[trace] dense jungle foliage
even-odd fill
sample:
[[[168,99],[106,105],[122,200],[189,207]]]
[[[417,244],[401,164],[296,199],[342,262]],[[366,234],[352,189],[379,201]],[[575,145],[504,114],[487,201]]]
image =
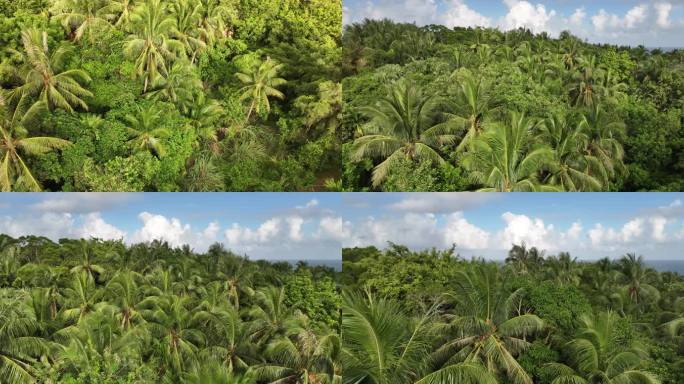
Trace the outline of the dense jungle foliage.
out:
[[[341,102],[340,68],[341,0],[0,0],[0,191],[192,191],[319,190],[335,187],[341,169],[337,118]]]
[[[345,190],[420,191],[639,191],[643,190],[684,191],[684,49],[671,51],[589,44],[565,31],[556,39],[545,33],[535,35],[524,29],[503,32],[495,29],[449,28],[434,25],[422,27],[388,21],[367,21],[346,26],[343,36],[343,109],[341,114],[343,147],[343,186]]]
[[[464,260],[451,249],[414,252],[400,245],[391,244],[384,252],[374,247],[343,249],[343,308],[342,331],[344,382],[362,384],[442,383],[635,384],[684,383],[684,277],[672,272],[659,273],[645,265],[642,257],[629,253],[618,260],[602,259],[595,262],[581,262],[564,252],[551,256],[534,247],[514,245],[503,263],[478,259]]]
[[[336,284],[336,272],[329,268],[282,262],[251,261],[227,251],[219,244],[212,245],[206,253],[198,254],[187,247],[173,248],[164,242],[142,243],[128,246],[119,241],[61,239],[56,243],[45,238],[28,236],[15,239],[0,234],[0,381],[4,384],[47,383],[81,384],[170,383],[220,384],[289,383],[325,384],[341,382],[339,309],[340,299]]]

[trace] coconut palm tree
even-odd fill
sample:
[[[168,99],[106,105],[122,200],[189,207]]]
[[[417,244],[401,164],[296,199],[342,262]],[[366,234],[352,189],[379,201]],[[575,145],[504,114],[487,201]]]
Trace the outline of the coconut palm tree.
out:
[[[372,180],[373,186],[378,187],[383,182],[394,166],[399,160],[407,158],[413,160],[428,160],[438,164],[445,164],[444,158],[436,151],[443,145],[455,142],[455,127],[450,122],[435,124],[434,119],[438,105],[438,100],[433,96],[427,95],[419,88],[401,80],[389,88],[388,96],[380,98],[374,106],[365,107],[361,111],[371,120],[366,130],[367,134],[355,140],[352,147],[351,159],[356,162],[366,158],[378,158],[384,160],[373,169]]]
[[[129,26],[131,22],[131,17],[136,4],[135,5],[136,0],[108,0],[109,4],[107,10],[107,12],[115,15],[113,20],[115,26],[127,31]]]
[[[24,160],[24,156],[36,156],[67,147],[71,142],[62,139],[51,137],[28,137],[28,132],[24,127],[30,124],[33,118],[32,113],[37,113],[37,108],[33,108],[27,113],[21,116],[16,111],[14,116],[6,119],[2,117],[8,117],[0,106],[0,190],[5,193],[14,190],[24,190],[36,192],[42,191],[39,183],[34,177],[30,169]]]
[[[139,283],[143,280],[143,276],[136,272],[128,270],[123,270],[118,272],[109,282],[106,287],[106,295],[111,303],[117,306],[118,310],[116,315],[119,319],[120,325],[122,329],[128,329],[132,327],[133,323],[141,320],[140,305],[144,297],[144,293]]]
[[[648,283],[650,273],[643,261],[643,256],[637,256],[633,253],[628,253],[619,260],[619,268],[622,274],[623,280],[630,301],[643,311],[643,306],[649,302],[656,303],[660,298],[660,294],[657,288]]]
[[[347,293],[343,295],[342,317],[342,362],[344,369],[343,382],[349,384],[399,384],[418,383],[423,384],[474,383],[495,384],[496,380],[484,367],[475,362],[456,362],[432,371],[431,346],[437,338],[439,329],[438,324],[439,306],[435,305],[422,312],[417,316],[409,316],[402,310],[399,302],[388,298],[382,298],[367,292],[363,294]]]
[[[200,29],[201,27],[200,39],[205,42],[208,46],[214,46],[217,40],[228,38],[232,37],[231,23],[239,16],[234,4],[228,4],[220,0],[198,0],[202,6],[201,10]]]
[[[266,345],[275,338],[286,336],[299,332],[302,326],[303,317],[300,313],[295,313],[291,307],[285,304],[286,294],[284,287],[269,286],[256,292],[254,298],[256,305],[248,312],[252,320],[252,337],[261,345]]]
[[[619,340],[617,323],[621,319],[615,312],[602,312],[595,316],[585,315],[580,319],[583,325],[577,337],[565,345],[572,362],[572,367],[558,363],[551,363],[546,366],[556,377],[552,384],[576,383],[581,384],[599,383],[610,384],[660,384],[656,376],[640,368],[641,363],[647,357],[647,353],[638,345],[632,342],[622,345],[615,340]]]
[[[41,326],[24,306],[22,297],[6,296],[6,293],[2,292],[0,298],[0,345],[0,373],[3,383],[13,384],[36,383],[34,368],[30,365],[35,358],[48,351],[49,344],[46,340],[34,335]]]
[[[497,102],[491,92],[491,84],[482,77],[477,77],[468,71],[457,70],[452,74],[451,78],[456,80],[459,84],[458,98],[456,104],[460,112],[456,114],[447,114],[451,119],[464,128],[466,132],[457,148],[459,151],[464,150],[472,144],[472,141],[479,137],[484,131],[485,127],[485,120],[489,113],[498,108]]]
[[[588,173],[589,168],[593,158],[586,155],[589,138],[582,128],[583,124],[574,127],[563,114],[554,114],[539,125],[539,139],[550,146],[553,151],[553,159],[548,164],[549,175],[546,181],[551,184],[560,186],[563,190],[571,192],[578,191],[600,191],[603,187],[602,181]]]
[[[159,76],[152,82],[147,96],[157,99],[171,102],[181,109],[188,109],[196,96],[204,97],[201,79],[197,73],[196,68],[185,60],[177,60],[171,67],[167,74]]]
[[[205,337],[200,326],[204,313],[193,305],[191,298],[187,296],[165,295],[161,296],[151,296],[147,298],[140,304],[142,308],[141,313],[146,322],[146,326],[151,335],[159,340],[163,358],[168,366],[172,368],[175,373],[179,374],[186,367],[191,366],[195,359],[196,353],[205,343]]]
[[[33,28],[22,31],[21,35],[24,50],[22,58],[23,64],[13,73],[20,78],[23,84],[7,92],[6,103],[21,113],[25,113],[36,107],[46,106],[50,110],[60,108],[72,113],[75,106],[79,106],[85,110],[89,109],[83,98],[93,96],[91,92],[82,87],[92,80],[84,70],[72,69],[65,70],[66,60],[73,51],[73,46],[66,44],[62,44],[53,51],[49,50],[47,32]],[[34,107],[27,107],[33,103]]]
[[[477,183],[485,186],[481,191],[511,192],[516,191],[557,191],[558,187],[540,184],[538,176],[546,168],[553,157],[553,151],[546,145],[533,145],[532,130],[539,123],[518,112],[511,112],[509,122],[505,125],[496,123],[487,132],[473,142],[471,149],[463,155],[461,162],[465,168],[471,172],[471,178]]]
[[[223,384],[227,383],[236,384],[252,384],[256,382],[255,376],[250,371],[242,376],[231,371],[224,365],[210,361],[208,362],[201,362],[197,366],[193,367],[191,371],[183,374],[183,383],[192,384]]]
[[[72,274],[71,284],[64,291],[65,301],[61,314],[66,321],[75,320],[80,323],[85,317],[91,313],[111,306],[106,302],[100,301],[103,291],[99,291],[95,285],[93,277],[84,271]]]
[[[165,148],[163,140],[170,136],[170,131],[162,125],[163,116],[161,111],[152,107],[144,108],[140,106],[136,106],[137,109],[135,114],[126,115],[125,119],[128,124],[128,131],[131,136],[127,144],[135,151],[149,151],[154,155],[162,158],[165,154]]]
[[[283,65],[269,58],[265,60],[257,62],[244,73],[240,72],[236,73],[236,77],[241,81],[244,86],[240,90],[240,101],[249,100],[250,106],[247,113],[244,125],[248,123],[253,112],[259,114],[263,112],[270,113],[270,107],[269,97],[274,97],[280,99],[284,99],[284,94],[276,88],[286,84],[286,80],[278,77],[278,72],[282,71]]]
[[[170,13],[175,19],[175,23],[176,27],[174,33],[175,38],[183,44],[186,51],[190,57],[190,62],[194,63],[196,58],[199,53],[206,48],[206,43],[202,39],[197,26],[200,22],[202,17],[202,4],[196,0],[175,0],[170,7]]]
[[[102,307],[77,324],[66,327],[56,332],[54,337],[64,346],[56,352],[57,358],[67,371],[71,371],[77,375],[81,372],[91,372],[97,369],[107,370],[108,366],[112,365],[116,366],[118,360],[124,356],[139,357],[140,349],[148,337],[142,328],[124,330],[117,325],[112,307]]]
[[[166,4],[158,0],[146,0],[145,2],[137,6],[131,16],[131,27],[132,33],[124,45],[124,53],[135,60],[136,73],[138,77],[145,77],[143,91],[147,92],[148,86],[156,79],[159,74],[166,76],[168,72],[168,63],[184,54],[183,43],[170,37],[177,31],[174,18],[167,13]]]
[[[625,168],[623,161],[624,155],[624,151],[621,142],[625,134],[625,125],[621,121],[610,119],[606,114],[600,104],[594,104],[588,114],[583,115],[580,125],[583,133],[588,137],[588,142],[586,150],[586,158],[588,162],[587,174],[601,181],[605,189],[609,184],[610,178],[617,174],[624,172]]]
[[[51,13],[55,15],[54,18],[60,22],[72,39],[78,41],[86,34],[92,42],[93,41],[95,32],[106,33],[108,29],[112,28],[110,21],[115,19],[115,15],[112,11],[111,0],[56,0],[51,9]]]
[[[549,268],[545,268],[551,279],[561,284],[577,284],[579,281],[579,268],[576,257],[574,258],[567,252],[561,252],[556,256],[551,256],[547,258],[545,264]]]
[[[539,268],[544,260],[544,251],[535,247],[527,248],[527,247],[524,241],[520,245],[514,244],[509,252],[505,262],[513,264],[518,272],[518,273],[525,274],[532,272]]]
[[[506,279],[494,264],[476,265],[470,272],[461,272],[457,281],[458,289],[454,299],[458,314],[448,316],[453,331],[435,354],[448,363],[459,362],[479,363],[494,375],[505,376],[510,382],[532,384],[532,379],[515,358],[526,350],[531,343],[527,340],[543,329],[544,325],[542,320],[534,314],[521,312],[519,306],[524,293],[522,289],[511,291],[504,283]]]
[[[342,374],[340,365],[337,361],[340,355],[340,340],[339,335],[325,331],[320,335],[309,329],[304,329],[295,335],[276,339],[268,345],[264,353],[269,362],[254,369],[257,379],[261,379],[271,383],[278,383],[285,382],[295,384],[307,384],[311,383],[330,384],[342,383]]]
[[[570,93],[574,98],[575,106],[583,106],[590,107],[597,104],[597,89],[599,86],[599,80],[603,75],[603,69],[601,69],[597,63],[596,55],[589,58],[580,58],[579,61],[581,69],[574,77],[574,83],[571,84]]]
[[[80,239],[76,245],[77,250],[74,251],[80,255],[81,259],[79,264],[71,269],[71,273],[79,273],[83,272],[96,281],[99,275],[105,274],[105,269],[99,265],[93,264],[92,260],[94,255],[94,247],[93,242],[82,239]]]
[[[200,352],[200,359],[205,360],[212,359],[221,363],[228,368],[228,372],[245,372],[257,359],[258,354],[251,342],[251,324],[242,320],[239,313],[236,309],[229,306],[223,306],[214,310],[206,309],[206,323],[210,331],[208,335],[208,346]]]

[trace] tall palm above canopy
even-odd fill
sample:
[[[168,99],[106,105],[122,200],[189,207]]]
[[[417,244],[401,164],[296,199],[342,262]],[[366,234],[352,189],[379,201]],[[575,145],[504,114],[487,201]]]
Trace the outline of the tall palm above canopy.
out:
[[[523,241],[520,245],[514,244],[508,254],[508,256],[505,261],[513,264],[518,272],[522,274],[526,274],[534,271],[540,267],[544,260],[544,251],[540,250],[536,247],[532,247],[528,249],[526,244]]]
[[[466,133],[457,148],[459,150],[465,150],[477,138],[484,132],[485,126],[485,119],[490,112],[498,107],[496,101],[491,92],[491,84],[482,77],[478,77],[468,71],[456,71],[451,75],[459,84],[459,89],[457,103],[457,108],[460,112],[456,114],[446,114],[453,120],[464,128]]]
[[[267,60],[257,62],[246,71],[236,73],[236,77],[242,82],[243,86],[239,91],[241,101],[248,100],[250,104],[244,125],[248,123],[254,111],[258,114],[263,112],[270,113],[270,104],[269,97],[274,97],[280,99],[284,99],[285,95],[277,88],[287,83],[285,79],[278,77],[278,73],[282,70],[283,66],[270,58],[265,59]]]
[[[628,253],[619,260],[619,268],[624,281],[629,299],[636,305],[641,307],[649,301],[653,303],[657,302],[660,297],[659,290],[649,283],[649,271],[643,261],[643,256],[638,256],[633,253]]]
[[[620,318],[615,312],[603,312],[593,316],[586,315],[581,318],[582,327],[577,337],[565,345],[574,367],[558,363],[552,363],[545,366],[557,377],[551,384],[563,384],[567,383],[586,384],[596,383],[611,384],[660,384],[659,380],[651,373],[640,369],[640,364],[647,355],[641,347],[632,342],[620,343],[619,329],[618,324]]]
[[[511,291],[504,283],[506,279],[498,270],[497,265],[483,264],[468,273],[461,272],[461,276],[458,280],[458,289],[454,299],[457,310],[457,315],[450,315],[450,325],[454,332],[444,344],[437,350],[436,355],[447,363],[460,362],[475,362],[484,366],[491,374],[504,376],[513,383],[532,384],[532,379],[515,358],[526,350],[531,343],[527,340],[543,329],[544,325],[542,320],[534,314],[520,312],[520,303],[524,294],[521,289]]]
[[[540,184],[538,177],[539,173],[546,168],[553,157],[553,152],[548,146],[534,144],[532,138],[533,128],[539,123],[517,112],[511,112],[509,120],[506,124],[493,124],[486,133],[473,142],[471,149],[462,156],[462,165],[471,172],[471,177],[476,183],[484,185],[483,191],[511,192],[518,191],[557,191],[558,187]]]
[[[184,48],[183,43],[170,37],[176,32],[176,23],[174,19],[167,11],[165,4],[159,0],[147,0],[135,8],[131,18],[131,29],[132,33],[124,45],[124,53],[135,60],[136,76],[144,78],[144,92],[146,92],[149,85],[159,74],[166,75],[168,71],[168,63],[178,57],[184,55]]]
[[[20,80],[24,84],[7,92],[5,96],[7,104],[11,106],[17,111],[26,112],[44,105],[49,109],[60,108],[72,113],[77,105],[87,111],[88,107],[83,98],[93,96],[91,92],[82,87],[92,80],[85,71],[76,69],[65,69],[66,60],[72,52],[73,48],[70,44],[63,43],[51,51],[48,45],[47,33],[33,28],[22,31],[21,37],[23,46],[22,65],[17,69],[12,71]]]
[[[31,124],[33,117],[29,114],[19,115],[17,110],[13,116],[6,118],[8,113],[0,104],[0,188],[1,192],[18,191],[29,191],[38,192],[42,190],[40,185],[33,175],[25,161],[23,156],[33,156],[47,153],[67,147],[70,143],[62,139],[50,137],[28,137],[28,131],[24,127]],[[35,113],[41,108],[32,108],[31,113]]]
[[[601,180],[587,172],[593,159],[585,154],[589,140],[588,136],[584,131],[581,123],[576,126],[572,125],[563,114],[553,114],[540,125],[539,134],[539,139],[549,145],[553,151],[553,159],[548,164],[549,177],[547,181],[551,184],[560,186],[563,190],[571,192],[576,191],[600,191],[603,187]]]
[[[551,256],[547,258],[545,264],[548,268],[547,272],[553,280],[561,284],[577,284],[579,281],[579,274],[580,270],[576,257],[572,257],[569,252],[561,252],[556,256]]]
[[[95,32],[104,32],[112,27],[109,20],[114,20],[116,17],[111,6],[111,0],[56,0],[51,9],[55,19],[59,21],[73,39],[77,41],[82,39],[86,34],[92,42],[95,36]]]
[[[375,105],[363,108],[362,112],[372,120],[365,129],[367,134],[355,140],[353,144],[351,157],[353,161],[359,161],[365,158],[382,159],[381,163],[374,168],[372,176],[373,186],[379,187],[400,159],[427,160],[439,164],[445,164],[445,159],[437,152],[442,145],[455,142],[456,137],[453,133],[456,129],[454,125],[449,122],[443,123],[434,123],[438,105],[437,97],[425,94],[421,88],[403,81],[391,85],[387,96],[379,99]]]

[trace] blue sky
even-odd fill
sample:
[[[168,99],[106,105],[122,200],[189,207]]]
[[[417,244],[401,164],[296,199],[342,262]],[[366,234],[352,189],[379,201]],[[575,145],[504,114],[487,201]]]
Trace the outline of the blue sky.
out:
[[[204,251],[212,243],[218,241],[237,252],[248,254],[251,258],[278,259],[338,259],[340,255],[339,227],[341,223],[338,215],[340,198],[332,194],[316,193],[50,193],[16,193],[2,195],[0,202],[0,232],[15,236],[27,234],[44,235],[55,240],[61,237],[75,237],[123,238],[127,243],[157,239],[167,240],[173,245],[189,244],[198,251]]]
[[[440,24],[450,26],[482,26],[497,27],[504,30],[520,27],[526,27],[538,33],[545,31],[556,37],[561,30],[570,30],[574,34],[592,42],[623,44],[636,46],[640,44],[650,47],[682,47],[681,35],[684,30],[684,0],[657,0],[653,1],[625,0],[606,0],[598,1],[576,0],[343,0],[344,18],[345,24],[369,18],[373,19],[388,18],[404,22],[414,22],[420,25],[431,24]]]
[[[684,193],[563,193],[501,194],[465,193],[436,194],[404,193],[385,194],[347,194],[342,197],[344,246],[385,245],[387,241],[405,244],[415,249],[435,246],[442,249],[455,242],[462,256],[483,256],[496,259],[504,258],[511,244],[522,242],[545,249],[550,253],[569,251],[575,256],[585,259],[596,259],[604,256],[618,257],[627,252],[637,252],[652,260],[684,259]]]

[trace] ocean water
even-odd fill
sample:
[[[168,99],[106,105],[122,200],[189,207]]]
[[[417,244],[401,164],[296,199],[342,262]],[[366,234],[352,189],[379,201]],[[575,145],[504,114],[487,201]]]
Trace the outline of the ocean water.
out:
[[[655,269],[660,272],[675,272],[679,274],[684,275],[684,260],[645,260],[645,264]]]

